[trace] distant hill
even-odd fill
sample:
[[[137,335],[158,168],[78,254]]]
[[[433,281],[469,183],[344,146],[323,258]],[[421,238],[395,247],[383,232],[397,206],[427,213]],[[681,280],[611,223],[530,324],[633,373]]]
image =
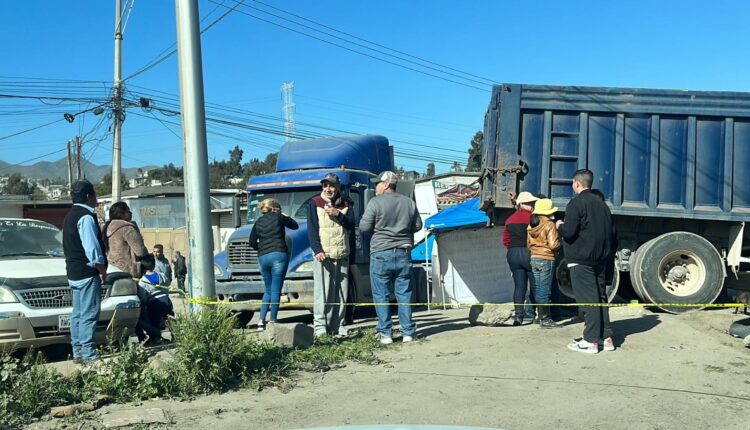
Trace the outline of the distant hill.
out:
[[[67,178],[67,159],[63,158],[55,162],[43,161],[30,165],[22,166],[14,165],[0,160],[0,175],[5,176],[17,173],[27,178],[40,180],[44,179]],[[111,165],[95,165],[85,161],[82,166],[82,172],[86,178],[94,182],[99,182],[105,174],[111,172]],[[138,168],[124,168],[123,172],[129,180],[137,175]],[[141,169],[148,170],[158,166],[146,166]],[[75,165],[73,174],[75,175]]]

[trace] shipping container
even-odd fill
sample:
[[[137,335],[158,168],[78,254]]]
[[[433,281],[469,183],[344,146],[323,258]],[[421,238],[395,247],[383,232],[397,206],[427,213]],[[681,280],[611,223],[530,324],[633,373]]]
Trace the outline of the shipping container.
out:
[[[594,172],[594,188],[602,192],[613,214],[618,233],[618,248],[613,265],[613,289],[627,273],[640,299],[663,304],[709,304],[720,294],[727,272],[733,279],[733,288],[737,287],[741,266],[745,222],[750,220],[750,93],[503,84],[494,86],[491,99],[485,118],[482,193],[483,208],[493,212],[496,223],[502,223],[512,209],[510,194],[525,191],[551,198],[562,211],[574,195],[571,185],[575,170],[586,168]],[[661,306],[676,312],[692,308]]]

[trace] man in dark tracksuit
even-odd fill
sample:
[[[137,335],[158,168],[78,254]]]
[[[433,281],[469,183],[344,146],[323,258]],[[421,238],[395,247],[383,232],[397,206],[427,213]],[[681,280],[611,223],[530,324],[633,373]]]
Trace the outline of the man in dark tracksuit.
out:
[[[576,172],[573,181],[573,189],[576,195],[567,205],[564,221],[556,222],[561,234],[574,294],[578,303],[607,304],[605,279],[606,265],[612,248],[613,238],[613,229],[611,212],[602,198],[592,193],[593,173],[589,170],[583,169]],[[585,353],[598,353],[601,344],[603,351],[613,351],[614,347],[610,325],[608,308],[604,306],[581,306],[584,313],[584,325],[583,338],[568,345],[569,349]]]

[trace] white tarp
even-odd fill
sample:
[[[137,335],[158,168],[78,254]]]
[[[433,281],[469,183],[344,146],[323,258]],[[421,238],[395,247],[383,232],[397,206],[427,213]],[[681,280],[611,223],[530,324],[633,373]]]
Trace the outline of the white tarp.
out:
[[[443,303],[443,293],[446,305],[484,303],[501,303],[512,302],[513,290],[513,283],[506,259],[506,250],[502,243],[503,226],[490,228],[461,229],[438,234],[436,240],[440,250],[436,270],[439,270],[439,277],[433,278],[432,302]]]

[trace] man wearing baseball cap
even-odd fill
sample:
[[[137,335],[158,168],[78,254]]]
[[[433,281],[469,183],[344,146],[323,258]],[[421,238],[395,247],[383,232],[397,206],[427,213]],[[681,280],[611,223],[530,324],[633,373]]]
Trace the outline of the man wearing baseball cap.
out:
[[[539,199],[529,192],[523,191],[515,198],[516,210],[505,222],[503,233],[503,243],[507,250],[507,260],[514,282],[514,295],[515,311],[514,326],[518,326],[532,323],[535,316],[533,308],[524,306],[526,295],[528,290],[532,304],[534,300],[535,283],[530,262],[530,254],[527,244],[527,229],[529,225],[534,203]]]
[[[372,182],[376,182],[376,197],[371,200],[367,206],[360,222],[360,231],[372,234],[370,245],[370,278],[376,312],[378,317],[377,330],[381,344],[392,344],[392,324],[389,305],[390,299],[389,287],[393,284],[398,306],[399,323],[403,342],[412,342],[417,327],[412,321],[411,300],[412,296],[411,279],[412,264],[411,259],[411,249],[413,245],[413,234],[422,228],[422,222],[414,201],[403,195],[395,192],[398,181],[397,175],[391,171],[384,171]]]
[[[354,214],[347,199],[340,194],[340,179],[335,173],[328,173],[321,179],[322,193],[312,198],[308,207],[308,239],[314,256],[313,265],[314,287],[313,310],[314,318],[313,323],[315,336],[328,334],[347,335],[347,330],[344,325],[348,288],[348,273],[351,249],[351,233],[355,227]]]

